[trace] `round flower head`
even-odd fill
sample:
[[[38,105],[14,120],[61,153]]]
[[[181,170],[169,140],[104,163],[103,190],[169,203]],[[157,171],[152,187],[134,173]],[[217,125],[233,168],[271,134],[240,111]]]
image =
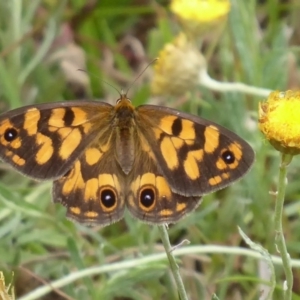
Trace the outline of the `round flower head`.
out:
[[[227,16],[230,10],[230,4],[229,0],[172,0],[170,7],[172,11],[179,19],[181,23],[187,34],[190,34],[196,37],[201,35],[205,32],[207,32],[223,23],[223,21],[227,19]]]
[[[262,132],[274,147],[274,148],[283,153],[293,155],[300,154],[300,118],[299,120],[300,112],[300,91],[292,91],[282,92],[276,91],[271,93],[266,102],[259,103],[259,127]]]
[[[181,33],[172,43],[166,44],[159,54],[159,57],[154,67],[154,74],[151,86],[151,90],[154,95],[169,95],[180,96],[196,86],[199,82],[199,74],[201,69],[206,67],[204,58],[194,44],[189,42],[184,34]]]

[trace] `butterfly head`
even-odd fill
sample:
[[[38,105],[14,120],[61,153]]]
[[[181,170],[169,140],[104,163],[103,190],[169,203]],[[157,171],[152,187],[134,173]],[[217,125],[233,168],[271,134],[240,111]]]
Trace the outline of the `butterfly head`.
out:
[[[115,107],[114,106],[115,112],[115,120],[118,120],[118,125],[120,126],[119,122],[128,124],[129,123],[131,124],[133,118],[135,113],[134,114],[135,109],[133,105],[132,106],[131,101],[124,92],[121,92],[120,97],[117,101]],[[128,125],[125,126],[128,127]]]
[[[122,89],[120,95],[119,99],[117,99],[116,104],[117,105],[126,105],[131,104],[131,100],[127,97],[127,92],[124,92]]]

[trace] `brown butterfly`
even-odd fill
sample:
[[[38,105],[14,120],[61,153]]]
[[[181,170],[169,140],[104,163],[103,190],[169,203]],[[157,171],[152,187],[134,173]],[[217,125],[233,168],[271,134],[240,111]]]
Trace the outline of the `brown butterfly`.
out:
[[[166,107],[150,105],[143,105],[135,108],[123,93],[115,106],[102,102],[80,101],[32,105],[9,111],[0,116],[0,157],[20,172],[38,180],[53,180],[53,200],[67,206],[67,216],[81,223],[107,225],[122,219],[126,206],[134,217],[153,224],[174,223],[198,206],[203,195],[225,187],[245,175],[254,161],[254,153],[251,147],[240,137],[228,130],[210,121]]]

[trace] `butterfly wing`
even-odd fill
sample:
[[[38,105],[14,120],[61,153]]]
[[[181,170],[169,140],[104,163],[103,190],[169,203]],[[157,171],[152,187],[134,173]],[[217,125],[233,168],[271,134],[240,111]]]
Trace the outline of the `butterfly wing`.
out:
[[[53,201],[61,203],[67,208],[67,216],[79,222],[87,224],[98,224],[104,226],[117,221],[123,217],[124,209],[125,205],[124,201],[125,197],[124,192],[124,174],[114,158],[114,149],[111,144],[110,140],[106,141],[102,139],[96,143],[95,142],[90,145],[75,162],[71,170],[62,177],[53,182]]]
[[[71,102],[40,104],[19,108],[5,113],[0,116],[0,155],[1,159],[12,165],[15,169],[24,174],[37,179],[53,179],[61,177],[71,168],[75,161],[89,144],[98,137],[105,134],[105,131],[109,130],[110,114],[112,106],[106,103],[89,101],[69,101]]]
[[[173,192],[177,193],[184,196],[199,196],[223,188],[242,177],[250,168],[254,160],[254,153],[250,145],[237,135],[227,129],[207,120],[169,108],[157,106],[145,105],[137,108],[138,114],[137,124],[145,139],[149,142],[155,158],[162,172]]]
[[[133,216],[143,221],[154,224],[175,223],[185,215],[194,210],[200,203],[201,197],[196,197],[190,196],[188,197],[177,194],[172,191],[166,179],[162,173],[151,149],[147,141],[141,136],[141,148],[136,158],[133,169],[128,178],[126,201],[127,207]]]
[[[54,201],[62,203],[67,209],[67,216],[82,223],[107,225],[118,220],[123,216],[125,204],[135,217],[151,223],[172,223],[178,221],[182,216],[196,208],[202,195],[224,187],[243,176],[249,169],[254,159],[254,153],[251,147],[242,139],[228,130],[214,123],[169,108],[153,106],[140,106],[134,112],[135,132],[134,163],[126,164],[123,150],[118,148],[121,144],[116,143],[116,131],[112,130],[115,113],[113,106],[105,103],[88,101],[43,104],[24,107],[0,115],[0,157],[22,173],[37,179],[54,179],[53,192]],[[117,159],[121,152],[121,166]],[[124,172],[121,167],[125,165],[128,171]],[[118,118],[124,118],[122,110]],[[128,123],[122,121],[123,127]],[[134,111],[130,106],[128,111]]]

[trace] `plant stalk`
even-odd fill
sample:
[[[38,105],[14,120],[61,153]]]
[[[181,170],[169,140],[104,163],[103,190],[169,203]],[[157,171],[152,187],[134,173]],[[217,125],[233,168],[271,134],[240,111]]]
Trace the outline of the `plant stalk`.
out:
[[[275,239],[276,245],[281,257],[284,271],[286,277],[286,281],[284,284],[284,300],[292,300],[293,275],[291,265],[290,256],[287,250],[286,244],[283,232],[282,221],[285,194],[286,186],[286,182],[287,168],[292,159],[293,155],[282,154],[281,158],[281,162],[279,171],[278,188],[276,199],[275,210],[275,217],[274,221],[275,231],[276,234]]]
[[[167,225],[158,225],[158,227],[160,234],[161,239],[167,255],[172,272],[175,281],[177,286],[179,297],[180,300],[188,300],[188,299],[183,282],[183,281],[180,274],[179,269],[172,251],[173,251],[172,247],[170,243],[169,237],[167,229]]]

